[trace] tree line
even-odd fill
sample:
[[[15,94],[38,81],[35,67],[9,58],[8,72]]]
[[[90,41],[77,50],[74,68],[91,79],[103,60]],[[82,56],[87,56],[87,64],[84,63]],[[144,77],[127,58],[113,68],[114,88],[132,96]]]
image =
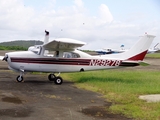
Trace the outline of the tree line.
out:
[[[26,47],[18,46],[1,46],[0,44],[0,50],[27,50],[27,48]]]

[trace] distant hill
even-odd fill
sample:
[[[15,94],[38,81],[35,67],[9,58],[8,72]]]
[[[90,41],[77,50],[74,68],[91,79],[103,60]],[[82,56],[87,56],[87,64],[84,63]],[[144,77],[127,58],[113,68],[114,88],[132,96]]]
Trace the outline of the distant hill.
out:
[[[29,46],[39,45],[43,44],[43,42],[38,40],[26,40],[28,41],[24,40],[14,40],[16,41],[4,42],[0,43],[0,46],[17,46],[25,48],[31,47]]]

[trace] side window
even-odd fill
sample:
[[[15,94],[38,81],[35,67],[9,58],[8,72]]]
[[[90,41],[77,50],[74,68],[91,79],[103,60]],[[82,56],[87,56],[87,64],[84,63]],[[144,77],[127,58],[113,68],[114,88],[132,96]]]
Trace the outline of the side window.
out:
[[[72,56],[71,57],[71,53],[67,52],[64,52],[63,55],[64,58],[71,58]]]
[[[55,56],[52,54],[54,53],[49,52],[51,51],[45,50],[44,52],[44,56],[51,57]]]
[[[80,56],[78,54],[70,52],[64,52],[63,55],[64,58],[79,58]]]
[[[79,58],[80,57],[79,54],[76,54],[74,53],[72,54],[73,58]]]

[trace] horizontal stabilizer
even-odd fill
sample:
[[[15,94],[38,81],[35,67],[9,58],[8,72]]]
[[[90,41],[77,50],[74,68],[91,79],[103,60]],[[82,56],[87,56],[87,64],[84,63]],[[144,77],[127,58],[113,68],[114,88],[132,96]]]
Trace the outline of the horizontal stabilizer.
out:
[[[137,62],[133,61],[122,61],[120,65],[120,66],[127,67],[131,67],[137,66],[141,65]]]
[[[138,65],[143,66],[148,66],[149,64],[145,62],[139,61],[141,62],[136,61],[138,62],[134,61],[121,61],[123,62],[119,65],[125,67],[129,67],[140,66]]]
[[[146,66],[151,65],[145,62],[140,62],[138,63],[142,66]]]

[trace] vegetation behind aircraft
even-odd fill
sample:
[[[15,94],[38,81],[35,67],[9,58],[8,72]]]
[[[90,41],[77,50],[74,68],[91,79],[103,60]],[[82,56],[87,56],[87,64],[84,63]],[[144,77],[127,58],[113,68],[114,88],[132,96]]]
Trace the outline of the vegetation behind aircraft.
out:
[[[24,40],[17,40],[15,41],[4,42],[0,43],[0,50],[27,50],[28,48],[28,47],[36,45],[40,45],[44,43],[42,41],[34,40],[26,40],[28,41]]]

